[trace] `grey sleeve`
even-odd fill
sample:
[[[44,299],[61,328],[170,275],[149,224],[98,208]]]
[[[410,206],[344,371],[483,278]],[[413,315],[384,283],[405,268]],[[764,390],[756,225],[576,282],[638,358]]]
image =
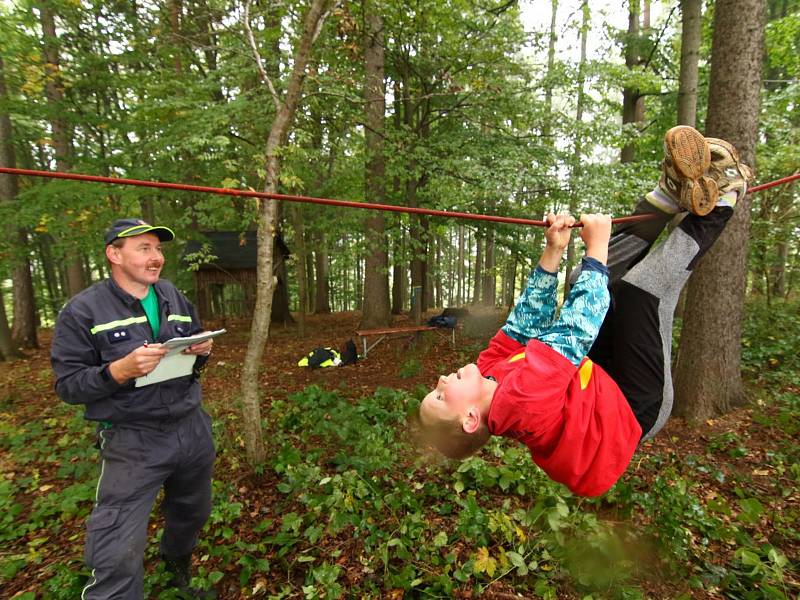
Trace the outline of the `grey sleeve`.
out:
[[[69,304],[59,315],[56,325],[51,350],[51,364],[56,377],[55,389],[60,398],[69,404],[86,404],[107,398],[121,387],[111,376],[108,370],[108,365],[101,362],[100,354],[94,344],[89,324],[81,323]]]

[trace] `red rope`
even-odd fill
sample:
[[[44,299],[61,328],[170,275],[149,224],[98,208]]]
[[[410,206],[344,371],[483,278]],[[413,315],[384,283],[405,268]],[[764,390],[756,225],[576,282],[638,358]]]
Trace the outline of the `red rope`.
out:
[[[457,218],[546,227],[546,221],[489,215],[371,203],[262,192],[173,183],[100,176],[81,174],[0,167],[0,173],[82,181],[120,185],[126,185],[244,197],[251,197],[354,208],[420,214],[449,218]],[[748,192],[752,193],[792,181],[800,177],[800,173],[782,179],[751,188]],[[643,214],[612,219],[612,223],[619,223],[650,220],[656,216],[651,214]],[[576,227],[580,227],[581,223],[576,223]]]
[[[800,178],[800,173],[796,173],[796,174],[789,176],[770,182],[759,185],[748,189],[748,193],[755,193],[764,190],[796,180]]]

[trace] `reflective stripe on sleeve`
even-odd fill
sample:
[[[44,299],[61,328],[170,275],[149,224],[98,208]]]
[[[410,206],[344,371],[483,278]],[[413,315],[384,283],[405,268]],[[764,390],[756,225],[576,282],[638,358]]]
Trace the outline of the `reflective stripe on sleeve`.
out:
[[[171,321],[192,322],[192,318],[191,316],[175,314],[170,314],[166,320]]]

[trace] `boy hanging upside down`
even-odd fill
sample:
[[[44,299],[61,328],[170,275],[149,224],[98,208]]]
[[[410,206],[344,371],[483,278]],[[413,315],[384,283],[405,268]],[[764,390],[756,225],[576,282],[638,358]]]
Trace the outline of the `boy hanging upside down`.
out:
[[[741,162],[734,147],[721,139],[705,138],[691,127],[680,126],[667,131],[660,184],[639,202],[633,214],[654,214],[653,219],[619,225],[612,234],[610,217],[599,215],[581,216],[586,253],[561,313],[556,317],[557,272],[575,220],[571,217],[549,215],[545,251],[506,322],[476,361],[440,378],[435,389],[425,396],[420,407],[420,422],[425,433],[440,452],[451,458],[465,458],[480,449],[493,434],[516,439],[528,446],[534,462],[552,478],[579,495],[596,496],[608,491],[625,471],[638,445],[662,429],[672,409],[673,395],[670,368],[672,318],[679,293],[697,263],[722,232],[738,200],[744,196],[751,170]],[[649,251],[662,230],[679,212],[689,212],[658,248]]]

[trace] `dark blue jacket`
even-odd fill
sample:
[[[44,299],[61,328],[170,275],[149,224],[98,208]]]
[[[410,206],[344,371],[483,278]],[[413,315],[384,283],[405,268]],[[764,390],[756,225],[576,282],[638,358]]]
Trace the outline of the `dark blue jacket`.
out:
[[[120,385],[111,376],[108,369],[110,363],[125,356],[146,342],[163,342],[173,337],[182,337],[201,332],[202,328],[193,306],[183,294],[169,281],[161,280],[154,285],[160,312],[160,331],[155,340],[140,300],[121,289],[111,277],[79,293],[67,303],[58,316],[51,351],[51,363],[56,376],[55,392],[69,404],[85,404],[85,419],[130,426],[149,428],[184,417],[199,406],[202,398],[197,370],[207,361],[206,357],[197,356],[194,374],[138,388],[134,387],[134,379]]]

